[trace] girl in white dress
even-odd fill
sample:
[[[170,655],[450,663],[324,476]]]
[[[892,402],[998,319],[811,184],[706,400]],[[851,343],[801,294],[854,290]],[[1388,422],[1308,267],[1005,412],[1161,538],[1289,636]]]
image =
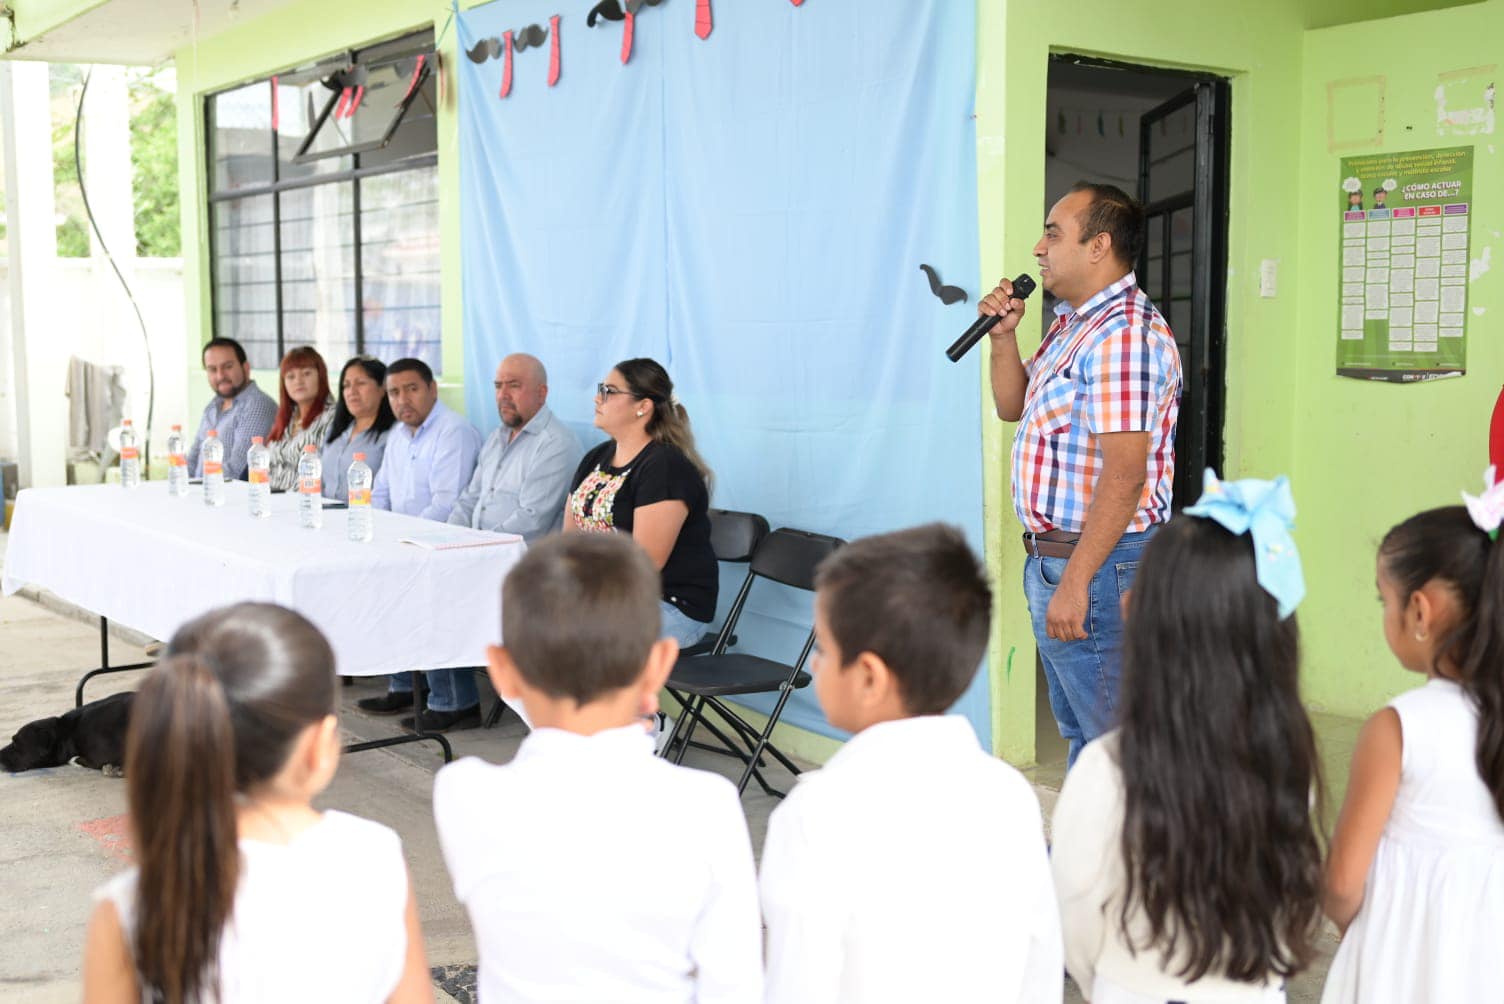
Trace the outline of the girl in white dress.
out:
[[[181,628],[133,702],[125,762],[132,836],[138,865],[99,888],[84,951],[85,1002],[169,1003],[315,1000],[416,1002],[433,1000],[416,911],[398,836],[384,826],[334,811],[319,812],[310,803],[332,780],[339,754],[334,655],[319,631],[297,613],[268,604],[242,604],[206,614]]]
[[[1504,998],[1504,734],[1504,545],[1495,540],[1504,506],[1504,484],[1467,504],[1422,512],[1391,529],[1379,548],[1377,574],[1386,641],[1404,668],[1425,675],[1427,683],[1396,698],[1366,722],[1354,751],[1348,794],[1334,834],[1327,867],[1325,911],[1344,933],[1324,989],[1323,1004],[1410,1004],[1423,1001],[1498,1001]]]
[[[1313,731],[1299,697],[1299,637],[1293,611],[1305,589],[1288,527],[1295,510],[1285,480],[1221,483],[1208,471],[1203,499],[1160,529],[1144,550],[1127,604],[1117,728],[1086,746],[1067,778],[1053,816],[1051,861],[1063,928],[1067,969],[1091,1004],[1233,1003],[1276,1004],[1285,1000],[1284,981],[1310,964],[1320,915],[1321,857],[1312,808],[1320,786]]]

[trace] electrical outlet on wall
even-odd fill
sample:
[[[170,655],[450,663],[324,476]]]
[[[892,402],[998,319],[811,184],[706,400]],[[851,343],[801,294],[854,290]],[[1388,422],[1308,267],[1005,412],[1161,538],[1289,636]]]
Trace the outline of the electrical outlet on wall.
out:
[[[1278,259],[1263,259],[1260,266],[1259,277],[1259,295],[1264,298],[1272,298],[1276,296],[1277,290]]]

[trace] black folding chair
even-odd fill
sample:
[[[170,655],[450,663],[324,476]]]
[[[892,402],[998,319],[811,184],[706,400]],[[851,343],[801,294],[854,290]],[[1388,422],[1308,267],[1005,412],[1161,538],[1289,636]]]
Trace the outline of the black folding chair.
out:
[[[840,538],[782,527],[763,538],[752,555],[749,570],[709,654],[679,660],[670,676],[666,687],[685,706],[665,748],[681,764],[697,728],[702,725],[722,742],[726,750],[746,765],[737,786],[740,794],[755,775],[764,792],[781,797],[783,793],[770,786],[760,771],[764,752],[772,756],[796,776],[800,769],[769,740],[792,691],[807,686],[812,678],[803,670],[815,641],[812,628],[795,660],[791,665],[751,654],[726,652],[755,580],[761,578],[813,592],[815,570],[820,562],[844,543]],[[757,693],[777,693],[779,697],[760,732],[737,713],[724,698]],[[737,737],[733,739],[706,718],[707,709],[713,710]]]

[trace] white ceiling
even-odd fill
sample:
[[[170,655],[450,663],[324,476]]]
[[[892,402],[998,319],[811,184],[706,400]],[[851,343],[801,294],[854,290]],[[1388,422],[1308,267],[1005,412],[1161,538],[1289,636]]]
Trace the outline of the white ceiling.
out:
[[[285,5],[292,0],[170,0],[108,0],[71,21],[49,30],[42,39],[22,40],[5,55],[10,58],[56,62],[155,65],[169,59],[177,49],[263,15]]]

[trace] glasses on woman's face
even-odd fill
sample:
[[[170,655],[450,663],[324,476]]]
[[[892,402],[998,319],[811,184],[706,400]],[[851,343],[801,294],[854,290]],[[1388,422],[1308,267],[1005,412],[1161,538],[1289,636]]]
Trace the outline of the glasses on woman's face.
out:
[[[630,391],[605,383],[600,383],[596,385],[596,398],[604,402],[608,400],[614,395],[630,395]]]

